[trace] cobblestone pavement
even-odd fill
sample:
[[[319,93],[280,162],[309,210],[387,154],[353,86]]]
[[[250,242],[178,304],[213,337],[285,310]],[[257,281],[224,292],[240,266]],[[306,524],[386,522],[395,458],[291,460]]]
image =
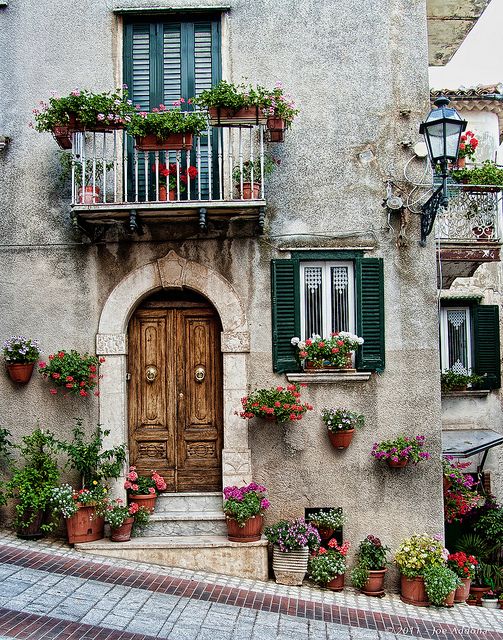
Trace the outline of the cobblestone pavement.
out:
[[[383,640],[411,638],[441,638],[447,640],[503,640],[503,611],[458,605],[452,609],[419,608],[403,604],[395,594],[382,599],[366,597],[349,589],[336,593],[312,587],[292,587],[184,570],[103,558],[79,553],[59,540],[21,541],[8,532],[0,532],[0,640],[19,638],[30,640],[149,640],[155,638],[178,640]]]

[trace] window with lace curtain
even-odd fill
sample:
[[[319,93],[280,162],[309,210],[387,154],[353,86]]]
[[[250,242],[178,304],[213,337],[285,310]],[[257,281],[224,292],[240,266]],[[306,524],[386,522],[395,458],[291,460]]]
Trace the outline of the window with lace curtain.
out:
[[[471,319],[470,308],[468,307],[445,307],[441,309],[440,318],[441,369],[443,371],[448,369],[459,374],[469,375],[472,371],[472,342]]]

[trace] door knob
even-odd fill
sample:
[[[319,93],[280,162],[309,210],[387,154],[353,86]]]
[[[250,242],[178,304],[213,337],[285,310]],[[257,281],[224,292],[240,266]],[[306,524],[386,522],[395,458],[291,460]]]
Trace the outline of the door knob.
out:
[[[205,378],[205,371],[204,367],[200,366],[195,369],[195,378],[196,382],[201,383]]]
[[[156,380],[158,373],[158,369],[154,366],[148,366],[146,369],[146,378],[147,382],[152,383]]]

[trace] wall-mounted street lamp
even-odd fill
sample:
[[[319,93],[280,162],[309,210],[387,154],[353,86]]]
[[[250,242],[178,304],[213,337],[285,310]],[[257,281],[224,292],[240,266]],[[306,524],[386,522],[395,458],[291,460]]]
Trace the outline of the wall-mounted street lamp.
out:
[[[463,120],[454,108],[447,107],[449,99],[441,96],[434,103],[436,108],[432,109],[424,122],[420,124],[419,132],[424,135],[430,161],[434,171],[439,167],[442,184],[435,190],[427,202],[422,205],[421,222],[421,245],[425,246],[427,237],[432,230],[436,215],[440,207],[446,207],[448,200],[447,184],[448,164],[456,162],[458,154],[461,134],[466,128],[467,122]]]

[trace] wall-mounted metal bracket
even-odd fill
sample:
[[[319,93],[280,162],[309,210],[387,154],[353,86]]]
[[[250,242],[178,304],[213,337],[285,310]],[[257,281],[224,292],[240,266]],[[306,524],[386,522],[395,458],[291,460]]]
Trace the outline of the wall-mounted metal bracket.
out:
[[[201,230],[202,231],[207,232],[208,229],[207,224],[207,209],[203,207],[199,209],[199,226]]]
[[[264,232],[265,220],[265,207],[260,207],[259,211],[258,226],[258,231],[260,235]]]

